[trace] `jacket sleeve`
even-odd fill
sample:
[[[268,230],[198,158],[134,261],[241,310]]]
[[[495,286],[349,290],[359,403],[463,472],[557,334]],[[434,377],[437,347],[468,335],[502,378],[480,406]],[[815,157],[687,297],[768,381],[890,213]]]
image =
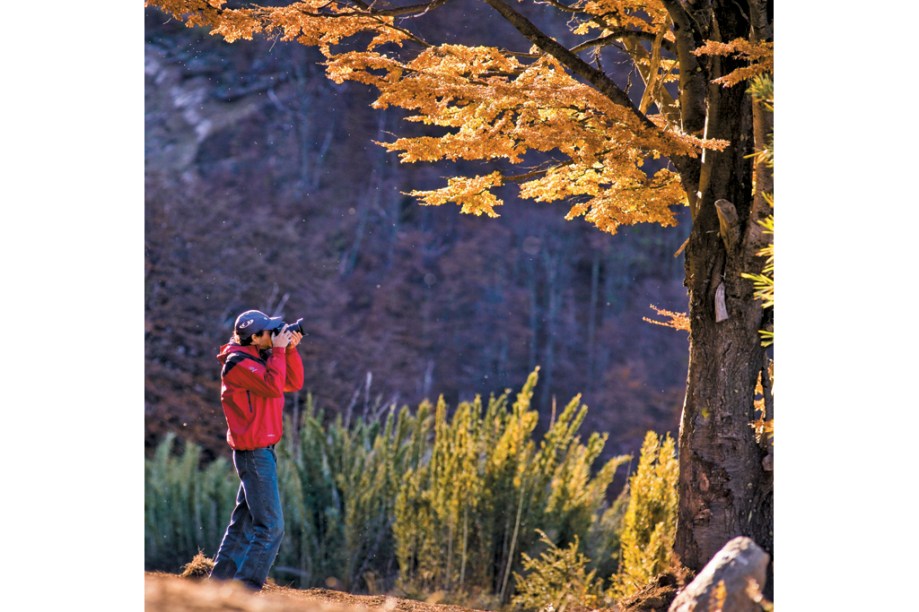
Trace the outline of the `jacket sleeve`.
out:
[[[304,369],[301,356],[295,347],[286,351],[286,378],[284,390],[288,392],[297,391],[301,389],[304,383]]]
[[[285,379],[287,375],[286,361],[284,352],[284,348],[272,350],[267,362],[267,367],[248,359],[242,364],[234,368],[231,373],[235,384],[257,395],[268,397],[283,397]]]

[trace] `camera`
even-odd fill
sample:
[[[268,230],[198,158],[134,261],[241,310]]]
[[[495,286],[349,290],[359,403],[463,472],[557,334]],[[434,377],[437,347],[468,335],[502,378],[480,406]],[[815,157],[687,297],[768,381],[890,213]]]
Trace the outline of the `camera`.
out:
[[[287,329],[292,332],[298,332],[306,336],[306,332],[302,324],[303,318],[299,318],[293,323],[285,324],[288,326]],[[277,335],[285,327],[282,324],[281,326],[271,331],[272,336]]]

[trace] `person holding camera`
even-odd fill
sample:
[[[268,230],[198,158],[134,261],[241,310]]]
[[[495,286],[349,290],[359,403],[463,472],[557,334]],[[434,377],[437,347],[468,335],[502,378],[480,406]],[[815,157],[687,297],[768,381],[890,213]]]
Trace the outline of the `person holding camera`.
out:
[[[233,455],[233,462],[240,481],[234,509],[216,555],[210,577],[217,579],[234,579],[254,590],[261,590],[277,554],[284,534],[284,522],[278,484],[275,446],[282,438],[284,393],[301,389],[304,381],[303,362],[296,348],[303,336],[300,321],[289,326],[279,317],[273,318],[258,310],[249,310],[240,314],[235,321],[234,334],[228,343],[222,346],[217,357],[221,364],[221,401],[228,428],[226,438]]]

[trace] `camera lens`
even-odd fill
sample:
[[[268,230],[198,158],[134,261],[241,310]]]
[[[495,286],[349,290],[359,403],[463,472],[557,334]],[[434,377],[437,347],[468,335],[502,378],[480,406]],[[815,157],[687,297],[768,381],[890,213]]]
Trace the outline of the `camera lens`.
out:
[[[302,325],[303,318],[301,318],[294,322],[295,323],[286,324],[288,331],[294,332],[298,332],[305,335],[305,331]],[[284,325],[281,325],[270,332],[273,336],[278,334],[283,329]]]

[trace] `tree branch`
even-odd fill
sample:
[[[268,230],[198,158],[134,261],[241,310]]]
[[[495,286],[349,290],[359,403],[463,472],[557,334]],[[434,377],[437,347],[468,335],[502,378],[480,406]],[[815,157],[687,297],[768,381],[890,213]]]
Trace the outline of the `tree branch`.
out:
[[[324,18],[328,19],[343,18],[359,16],[366,17],[378,22],[381,27],[389,28],[404,33],[408,39],[424,47],[434,46],[414,33],[398,25],[390,24],[380,20],[381,17],[402,16],[417,17],[444,4],[450,0],[434,0],[433,2],[386,10],[378,10],[359,0],[350,0],[350,4],[358,7],[352,12],[325,13],[308,11],[299,7],[295,9],[301,14],[310,17]],[[260,7],[259,13],[265,16],[271,15],[271,7]],[[216,9],[221,12],[226,9]]]
[[[584,14],[584,12],[578,9],[573,8],[555,0],[535,0],[535,4],[543,4],[551,6],[561,11],[566,12],[578,14]]]
[[[367,13],[377,16],[398,17],[417,17],[446,4],[450,0],[435,0],[407,6],[384,9],[378,9],[360,0],[350,0],[350,3],[362,9]]]
[[[622,38],[630,38],[646,40],[654,42],[655,38],[655,34],[647,32],[632,30],[624,28],[614,30],[611,34],[579,44],[571,49],[572,53],[577,53],[590,47],[603,46],[616,41]],[[674,44],[664,39],[661,43],[662,47],[675,54],[677,49]]]
[[[705,105],[708,77],[706,72],[692,51],[702,44],[702,32],[698,30],[698,25],[678,0],[661,0],[670,15],[674,25],[674,34],[676,42],[676,52],[680,67],[680,101],[682,128],[685,133],[700,135],[704,129],[706,112]]]
[[[503,180],[507,182],[520,182],[541,176],[546,175],[550,168],[545,169],[536,170],[525,173],[515,175],[503,176]]]
[[[598,70],[580,58],[571,51],[544,33],[524,16],[500,0],[484,0],[533,44],[555,58],[575,74],[586,80],[611,101],[630,110],[645,126],[654,130],[659,129],[632,102],[624,91],[620,88],[604,73]]]

